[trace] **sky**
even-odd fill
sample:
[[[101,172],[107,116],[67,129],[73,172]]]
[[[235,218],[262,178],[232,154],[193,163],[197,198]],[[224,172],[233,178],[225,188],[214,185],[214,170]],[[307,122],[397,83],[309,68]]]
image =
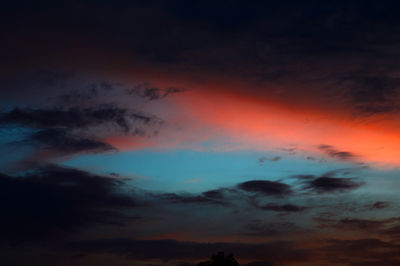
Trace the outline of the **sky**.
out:
[[[400,18],[398,1],[177,1],[77,1],[5,1],[0,2],[0,249],[0,265],[193,266],[219,252],[232,253],[242,266],[339,266],[400,265]]]

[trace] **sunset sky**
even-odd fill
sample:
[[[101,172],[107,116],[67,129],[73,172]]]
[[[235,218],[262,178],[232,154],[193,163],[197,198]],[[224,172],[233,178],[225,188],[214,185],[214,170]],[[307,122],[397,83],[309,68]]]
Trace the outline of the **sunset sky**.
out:
[[[6,1],[0,3],[0,257],[0,265],[81,266],[193,266],[219,251],[230,253],[244,266],[341,266],[400,265],[400,5],[395,1],[124,1]]]

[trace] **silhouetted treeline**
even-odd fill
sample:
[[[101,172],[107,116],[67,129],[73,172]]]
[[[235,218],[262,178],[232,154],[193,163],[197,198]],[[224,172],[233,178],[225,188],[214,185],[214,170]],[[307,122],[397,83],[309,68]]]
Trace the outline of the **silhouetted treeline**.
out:
[[[219,252],[215,255],[212,255],[209,261],[200,262],[197,266],[239,266],[239,264],[233,256],[232,254],[225,256],[224,252]]]

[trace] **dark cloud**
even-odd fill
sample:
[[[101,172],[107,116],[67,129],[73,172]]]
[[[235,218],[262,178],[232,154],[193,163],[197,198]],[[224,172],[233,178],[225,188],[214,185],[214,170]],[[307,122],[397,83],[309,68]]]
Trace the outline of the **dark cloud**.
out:
[[[264,161],[268,161],[275,162],[281,160],[281,157],[280,156],[270,157],[263,156],[259,158],[258,161],[260,165],[264,164],[266,162]]]
[[[210,0],[199,3],[184,3],[180,1],[165,3],[161,1],[113,3],[112,12],[105,3],[67,4],[62,1],[56,6],[50,3],[38,6],[21,7],[11,4],[5,5],[0,16],[5,29],[16,29],[29,29],[33,32],[41,30],[50,36],[57,35],[56,29],[60,29],[69,34],[74,33],[78,36],[84,36],[97,45],[123,54],[124,58],[134,58],[152,65],[161,65],[170,71],[188,72],[192,70],[217,72],[237,76],[255,77],[256,80],[280,81],[301,77],[302,73],[307,79],[311,75],[317,80],[330,80],[320,68],[328,68],[327,73],[340,74],[335,81],[348,78],[349,72],[360,79],[360,74],[356,71],[349,71],[341,66],[349,64],[355,68],[379,69],[380,65],[392,65],[398,55],[392,52],[399,42],[397,38],[399,20],[395,12],[397,5],[394,1],[375,2],[371,1],[363,2],[357,1],[350,3],[337,2],[324,5],[315,2],[305,3],[286,2],[266,3],[248,3],[237,1],[227,4],[216,4]],[[10,64],[18,58],[22,65],[23,52],[26,44],[16,46],[12,41],[4,42],[4,61]],[[47,50],[57,52],[56,45],[62,43],[63,39],[52,38]],[[153,14],[158,15],[151,21],[144,19]],[[97,40],[102,38],[101,45]],[[89,49],[88,54],[95,52]],[[104,17],[110,18],[104,22]]]
[[[295,155],[298,151],[298,147],[294,145],[294,147],[286,148],[282,148],[281,150],[289,154],[290,155]]]
[[[344,192],[356,189],[366,184],[365,182],[360,180],[360,178],[352,176],[355,172],[360,170],[367,169],[369,166],[363,165],[364,166],[357,167],[337,169],[326,172],[319,176],[307,174],[294,175],[290,177],[297,179],[300,184],[303,184],[303,189],[310,190],[314,192],[322,193]]]
[[[35,133],[34,133],[23,141],[22,140],[22,144],[32,145],[38,148],[39,151],[52,151],[51,156],[62,155],[76,154],[82,152],[103,152],[116,150],[114,147],[106,143],[92,139],[79,137],[68,133],[64,130],[60,129],[47,129],[45,130],[41,130]]]
[[[130,219],[122,214],[121,210],[138,206],[138,202],[129,196],[118,193],[118,188],[124,183],[116,179],[92,174],[83,171],[55,166],[46,166],[25,175],[15,177],[4,175],[0,175],[0,203],[2,215],[0,222],[0,240],[14,242],[34,240],[38,241],[50,239],[57,239],[61,236],[70,235],[85,227],[101,224],[122,224]]]
[[[238,184],[237,187],[242,190],[249,192],[253,192],[258,193],[263,195],[274,196],[284,196],[288,195],[292,193],[290,186],[284,183],[279,182],[275,181],[259,180],[250,180],[252,181],[248,181]]]
[[[307,260],[309,251],[298,249],[288,242],[276,242],[256,244],[238,243],[210,243],[182,242],[174,240],[138,240],[123,238],[118,239],[104,239],[83,241],[71,243],[70,248],[85,253],[96,253],[105,252],[118,254],[127,256],[133,259],[150,259],[173,260],[199,260],[207,258],[212,254],[219,251],[223,251],[227,253],[232,253],[238,259],[244,259],[267,260],[275,263],[299,261]]]
[[[82,105],[86,105],[89,103],[94,103],[104,101],[108,101],[116,97],[121,97],[121,95],[124,95],[124,90],[125,85],[123,83],[103,80],[104,81],[90,82],[89,80],[89,84],[85,84],[85,82],[81,80],[76,80],[75,83],[83,83],[80,88],[74,88],[62,93],[55,97],[49,99],[54,100],[62,106],[68,106],[72,107]]]
[[[349,218],[345,218],[338,220],[327,218],[317,217],[313,219],[318,222],[320,228],[334,228],[338,230],[351,231],[349,232],[361,231],[369,233],[367,234],[386,235],[394,237],[399,235],[398,229],[400,228],[400,220],[398,217],[394,217],[385,219],[369,219]]]
[[[79,129],[86,129],[90,127],[98,126],[106,124],[114,125],[126,133],[137,133],[138,131],[136,125],[140,122],[146,125],[153,123],[158,123],[162,122],[158,118],[122,108],[110,106],[103,106],[96,108],[69,108],[64,110],[62,109],[22,109],[16,108],[8,112],[2,113],[0,117],[0,123],[35,128],[56,128]]]
[[[215,190],[211,190],[203,192],[202,195],[205,197],[215,199],[224,199],[224,193],[225,189],[217,189]]]
[[[370,206],[373,209],[384,209],[388,207],[389,205],[389,203],[387,202],[380,201],[376,201],[375,203]]]
[[[324,176],[322,176],[306,182],[306,186],[305,187],[306,189],[310,189],[318,193],[327,193],[340,192],[344,192],[356,189],[365,184],[364,182],[360,182],[356,180],[358,179],[352,178],[343,178]]]
[[[181,203],[186,204],[184,203],[195,204],[206,204],[225,205],[229,205],[229,203],[225,200],[223,195],[221,191],[214,190],[212,191],[206,191],[199,195],[194,195],[181,193],[181,194],[174,193],[162,194],[156,196],[161,198],[161,199],[169,201],[175,203]]]
[[[309,175],[303,174],[305,175],[297,175],[291,176],[291,177],[301,180],[308,180],[315,179],[315,176],[313,175]]]
[[[380,76],[368,76],[344,78],[343,81],[344,85],[350,88],[350,95],[355,106],[360,113],[368,115],[398,111],[398,90],[400,86],[400,79],[384,75]]]
[[[363,164],[365,163],[359,163],[359,166],[356,167],[342,168],[331,170],[323,174],[325,175],[322,176],[342,176],[342,177],[351,175],[358,171],[366,169],[370,168],[368,167],[370,166]]]
[[[350,152],[346,151],[342,151],[336,150],[333,146],[329,145],[325,145],[323,144],[318,146],[318,148],[324,152],[329,156],[335,159],[342,160],[353,160],[357,158],[358,157],[354,154]]]
[[[163,88],[152,87],[148,84],[141,84],[131,89],[126,89],[125,92],[129,95],[136,95],[150,101],[162,99],[166,97],[174,94],[183,92],[184,90],[185,89],[181,89],[172,87],[163,89]]]
[[[365,252],[367,248],[368,249],[379,247],[392,247],[392,244],[387,242],[382,241],[378,239],[370,238],[366,239],[346,240],[332,240],[328,241],[332,244],[329,248],[330,249],[337,249],[335,248],[341,249],[343,248],[352,251]]]
[[[335,258],[341,258],[341,265],[388,265],[393,266],[398,265],[398,251],[400,246],[394,243],[388,241],[384,241],[376,238],[362,238],[364,239],[340,240],[331,240],[327,242],[328,245],[320,249],[325,255],[326,261],[334,262]],[[333,257],[332,254],[336,254]]]
[[[388,222],[386,221],[375,220],[359,219],[349,218],[345,218],[337,221],[333,220],[324,220],[324,221],[320,223],[319,227],[323,228],[330,227],[343,230],[348,230],[350,231],[359,230],[371,232],[375,232]]]
[[[300,230],[295,223],[287,222],[281,221],[283,222],[275,223],[269,222],[258,219],[255,219],[246,224],[243,229],[244,229],[243,235],[262,238],[266,237],[288,235],[292,234],[292,233]]]
[[[62,95],[56,97],[54,101],[58,102],[63,105],[75,105],[80,103],[84,103],[95,99],[99,96],[99,92],[98,91],[97,86],[93,85],[87,90],[72,90],[67,93],[61,94]],[[49,99],[52,100],[54,99]]]
[[[116,150],[115,148],[101,140],[106,136],[112,133],[116,134],[148,136],[156,134],[158,127],[163,123],[159,118],[139,112],[117,107],[110,105],[101,105],[101,106],[89,108],[43,109],[31,109],[27,108],[23,109],[17,108],[0,114],[0,124],[9,128],[26,128],[30,129],[34,132],[26,135],[23,141],[14,142],[13,144],[30,145],[36,148],[36,155],[41,152],[41,159],[47,159],[42,155],[47,154],[47,157],[56,157],[81,153],[95,153]]]
[[[262,205],[258,205],[257,207],[263,210],[267,210],[279,212],[300,212],[305,210],[307,208],[305,207],[292,204],[282,204],[282,205],[271,203],[267,203],[269,204]]]
[[[152,86],[148,83],[142,83],[131,88],[125,88],[129,85],[120,82],[102,81],[100,82],[93,82],[86,86],[79,89],[72,89],[54,98],[56,100],[61,104],[75,106],[79,104],[87,103],[104,100],[114,97],[120,97],[133,96],[139,100],[151,101],[163,99],[175,94],[184,92],[185,89],[176,88],[176,87],[160,88]]]

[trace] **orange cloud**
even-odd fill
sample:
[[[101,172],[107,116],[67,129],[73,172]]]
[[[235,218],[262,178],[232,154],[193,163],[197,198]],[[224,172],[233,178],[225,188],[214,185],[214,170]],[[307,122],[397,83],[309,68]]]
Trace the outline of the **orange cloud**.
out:
[[[357,160],[382,164],[392,164],[396,165],[400,163],[400,138],[394,129],[396,120],[386,115],[386,120],[379,120],[375,117],[364,119],[351,119],[349,114],[342,112],[334,113],[324,109],[289,107],[282,103],[272,101],[265,98],[257,98],[237,93],[230,93],[225,90],[215,91],[208,90],[205,92],[198,89],[190,92],[179,95],[174,98],[174,103],[180,111],[185,113],[188,121],[201,127],[210,129],[210,134],[206,137],[225,136],[231,143],[226,149],[245,149],[268,150],[296,145],[299,149],[312,153],[322,153],[317,147],[322,144],[332,145],[336,150],[349,152],[357,156]]]

